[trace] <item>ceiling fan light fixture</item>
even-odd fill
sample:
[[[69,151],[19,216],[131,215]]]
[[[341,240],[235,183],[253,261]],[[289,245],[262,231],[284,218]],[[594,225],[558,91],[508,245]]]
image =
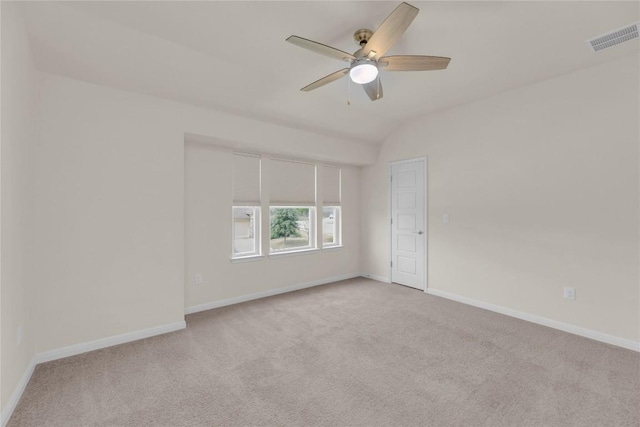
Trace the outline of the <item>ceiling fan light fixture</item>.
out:
[[[359,84],[366,84],[376,79],[378,73],[378,69],[377,65],[374,61],[366,60],[359,60],[354,62],[349,72],[350,77],[353,82]]]
[[[411,24],[420,10],[404,1],[385,19],[375,32],[369,29],[360,29],[355,32],[353,38],[360,48],[352,54],[324,44],[293,35],[285,40],[307,50],[349,63],[349,66],[329,74],[302,88],[301,91],[308,92],[340,79],[348,74],[350,78],[349,83],[353,82],[361,85],[367,96],[373,101],[381,99],[383,94],[379,73],[380,63],[385,71],[421,71],[442,70],[446,69],[451,58],[445,57],[418,55],[399,55],[385,56],[386,51],[390,50]]]

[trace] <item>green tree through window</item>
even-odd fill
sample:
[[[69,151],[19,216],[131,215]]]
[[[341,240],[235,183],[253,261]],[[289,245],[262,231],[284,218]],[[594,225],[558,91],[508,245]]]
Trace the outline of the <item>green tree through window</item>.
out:
[[[286,244],[286,237],[299,236],[298,229],[299,213],[299,209],[293,208],[277,208],[275,211],[271,219],[270,232],[271,230],[271,239],[283,237]]]

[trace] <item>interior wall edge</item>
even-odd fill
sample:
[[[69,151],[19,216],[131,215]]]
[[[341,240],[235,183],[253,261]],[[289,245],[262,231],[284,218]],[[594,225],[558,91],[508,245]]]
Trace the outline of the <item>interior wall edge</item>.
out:
[[[0,9],[2,49],[1,68],[2,103],[1,138],[1,180],[0,263],[1,332],[0,371],[0,425],[4,425],[17,402],[14,396],[19,396],[30,375],[30,364],[35,352],[35,337],[32,312],[33,288],[31,269],[34,181],[33,154],[36,148],[40,82],[29,39],[18,2],[2,2]]]
[[[275,157],[281,156],[295,160],[324,162],[339,165],[359,167],[371,165],[375,164],[378,154],[376,150],[380,148],[376,146],[374,151],[367,149],[370,152],[365,155],[354,157],[345,157],[339,153],[332,155],[324,153],[315,153],[302,149],[297,151],[278,149],[262,146],[254,142],[243,141],[220,138],[213,136],[196,134],[189,132],[185,132],[184,137],[185,145],[187,144],[203,148],[209,148],[223,150],[233,152],[243,152]]]
[[[389,277],[372,274],[365,273],[361,273],[360,276],[366,278],[374,280],[385,283],[391,283],[391,281]]]
[[[39,353],[32,358],[19,383],[10,398],[2,412],[0,425],[5,426],[11,417],[21,398],[37,365],[43,363],[97,350],[172,332],[178,331],[186,328],[186,322],[182,321],[124,334],[114,336],[69,346]]]
[[[326,278],[284,287],[271,289],[264,291],[210,302],[191,306],[185,308],[185,314],[191,314],[212,309],[223,307],[254,300],[282,294],[295,291],[333,283],[358,277],[360,277],[359,273],[348,274]]]
[[[8,422],[19,402],[34,371],[36,364],[36,358],[34,355],[23,374],[19,382],[8,401],[2,410],[0,421],[0,426],[4,427]]]
[[[201,142],[207,144],[213,141],[222,141],[233,148],[240,146],[250,146],[258,150],[265,150],[265,140],[277,140],[281,148],[276,151],[284,155],[293,156],[313,151],[315,155],[327,161],[342,160],[345,164],[364,166],[374,164],[377,159],[381,144],[370,144],[346,138],[327,135],[238,115],[124,89],[105,85],[90,81],[78,79],[44,70],[37,70],[40,78],[45,85],[62,85],[73,86],[72,91],[100,92],[109,97],[117,96],[120,102],[127,104],[134,103],[152,104],[159,108],[154,110],[154,114],[169,114],[170,119],[163,118],[167,123],[177,125],[183,132],[185,142]]]
[[[428,288],[425,292],[428,294],[487,310],[515,318],[555,329],[575,335],[595,340],[601,342],[635,351],[640,353],[640,342],[635,341],[592,330],[580,327],[548,318],[531,314],[506,307],[493,304],[432,288]]]
[[[86,342],[63,347],[38,353],[35,357],[36,364],[43,363],[68,357],[96,350],[139,340],[180,330],[186,328],[185,320],[145,329],[108,337]]]

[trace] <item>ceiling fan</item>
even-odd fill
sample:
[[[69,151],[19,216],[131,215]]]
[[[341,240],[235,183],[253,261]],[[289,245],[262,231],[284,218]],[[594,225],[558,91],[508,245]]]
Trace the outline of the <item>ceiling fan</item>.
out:
[[[380,99],[383,95],[379,74],[379,70],[392,71],[425,71],[446,69],[451,58],[434,56],[408,55],[381,56],[391,48],[407,29],[418,13],[419,9],[407,3],[403,2],[386,18],[375,32],[369,29],[359,29],[354,34],[354,40],[361,47],[352,54],[343,51],[317,42],[293,35],[285,39],[290,43],[323,55],[350,63],[349,67],[340,70],[326,76],[300,89],[307,92],[318,88],[341,78],[348,74],[353,82],[361,85],[369,97],[373,101]]]

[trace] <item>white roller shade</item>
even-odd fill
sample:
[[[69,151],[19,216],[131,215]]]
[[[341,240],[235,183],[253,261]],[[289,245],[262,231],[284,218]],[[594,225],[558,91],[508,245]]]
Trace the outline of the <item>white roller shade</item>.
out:
[[[306,163],[284,160],[272,159],[270,165],[270,205],[297,206],[306,206],[315,204],[315,165]]]
[[[323,205],[328,206],[336,206],[340,205],[341,197],[341,169],[338,167],[324,165],[322,173],[322,183]]]
[[[260,157],[254,155],[234,153],[233,178],[233,199],[235,205],[240,205],[255,206],[260,205]]]

